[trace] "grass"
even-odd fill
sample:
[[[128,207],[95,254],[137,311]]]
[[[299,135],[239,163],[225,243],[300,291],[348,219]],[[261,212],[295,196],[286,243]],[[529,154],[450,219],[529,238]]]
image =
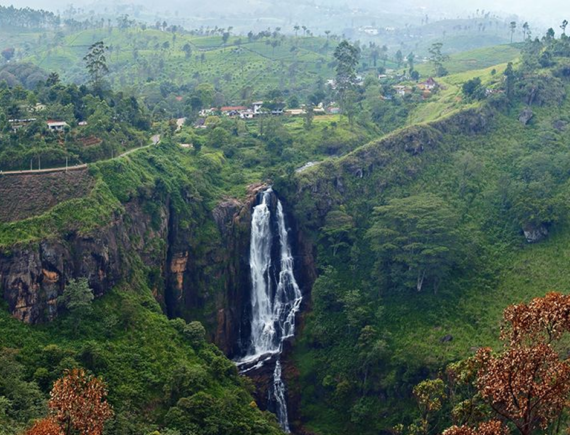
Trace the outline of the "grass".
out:
[[[486,69],[501,64],[516,61],[520,55],[520,47],[509,45],[494,45],[494,46],[482,48],[474,50],[461,52],[451,55],[449,60],[444,63],[444,65],[451,75],[476,70]],[[423,76],[428,76],[433,73],[431,65],[427,64],[419,64],[416,69]]]

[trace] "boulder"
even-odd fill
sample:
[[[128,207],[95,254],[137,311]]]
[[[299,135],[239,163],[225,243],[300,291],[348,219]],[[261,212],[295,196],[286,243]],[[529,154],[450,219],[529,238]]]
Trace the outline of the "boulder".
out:
[[[547,228],[543,225],[536,226],[529,224],[523,230],[524,235],[528,243],[535,243],[539,242],[543,240],[547,237],[549,233]]]
[[[519,118],[519,120],[523,125],[527,125],[534,116],[534,114],[530,108],[526,108],[520,113]]]

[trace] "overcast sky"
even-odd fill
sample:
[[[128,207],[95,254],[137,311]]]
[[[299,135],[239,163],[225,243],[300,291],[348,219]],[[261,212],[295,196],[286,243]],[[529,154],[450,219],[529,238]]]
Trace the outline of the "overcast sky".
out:
[[[539,20],[542,24],[555,27],[564,19],[570,20],[570,0],[564,0],[404,0],[289,0],[287,4],[294,8],[296,3],[341,4],[357,7],[365,7],[372,10],[384,10],[404,7],[425,8],[428,12],[433,11],[448,12],[450,16],[462,13],[473,12],[477,9],[483,9],[494,12],[501,12],[505,14],[515,14],[535,23]],[[152,0],[100,0],[96,2],[92,0],[0,0],[0,5],[13,5],[17,7],[29,7],[46,9],[54,11],[61,9],[72,3],[76,6],[84,6],[92,4],[133,4],[144,4],[151,8],[156,8],[159,4],[161,9],[178,8],[182,5],[186,6],[189,10],[203,8],[207,5],[208,9],[217,8],[222,12],[229,7],[233,10],[240,6],[245,11],[250,11],[254,8],[264,4],[282,4],[282,0],[163,0],[159,2]]]

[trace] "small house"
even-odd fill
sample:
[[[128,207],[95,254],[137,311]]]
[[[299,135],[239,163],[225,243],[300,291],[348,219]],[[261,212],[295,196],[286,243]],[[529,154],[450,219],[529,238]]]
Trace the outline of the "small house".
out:
[[[37,120],[34,118],[28,118],[26,119],[12,119],[8,120],[13,132],[15,132],[26,125],[35,121]]]
[[[253,110],[249,109],[248,110],[242,111],[239,114],[240,118],[243,119],[253,119],[255,116],[255,114]]]
[[[425,81],[419,84],[420,89],[431,91],[439,87],[439,84],[431,77]]]
[[[396,93],[400,96],[403,97],[407,95],[407,94],[411,94],[412,90],[413,89],[409,86],[405,85],[395,85],[393,88]]]
[[[63,121],[60,121],[48,120],[47,123],[48,128],[52,131],[56,132],[60,132],[64,131],[66,127],[69,127],[67,123]]]

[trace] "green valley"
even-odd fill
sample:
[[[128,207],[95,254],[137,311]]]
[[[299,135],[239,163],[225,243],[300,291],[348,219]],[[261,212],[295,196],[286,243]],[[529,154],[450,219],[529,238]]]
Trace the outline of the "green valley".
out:
[[[539,32],[528,23],[478,10],[465,18],[439,20],[407,11],[390,21],[326,30],[286,21],[287,25],[244,31],[243,22],[230,15],[219,20],[238,26],[184,28],[181,15],[139,20],[124,14],[114,18],[104,6],[56,13],[0,6],[0,429],[0,435],[253,435],[291,433],[302,435],[389,434],[562,434],[569,429],[570,366],[568,362],[570,222],[570,39],[563,21],[560,31]],[[331,5],[322,10],[327,23],[358,17],[366,11]]]

